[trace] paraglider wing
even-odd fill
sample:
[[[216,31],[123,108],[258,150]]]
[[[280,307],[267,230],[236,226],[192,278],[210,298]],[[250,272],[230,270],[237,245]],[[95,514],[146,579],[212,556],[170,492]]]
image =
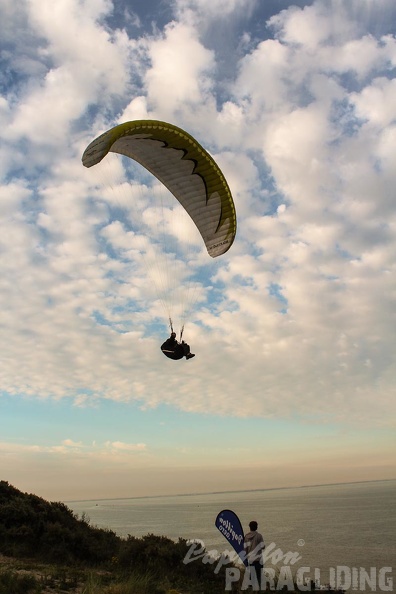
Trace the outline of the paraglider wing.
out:
[[[243,563],[247,566],[247,561],[244,549],[244,534],[242,525],[237,515],[232,510],[224,509],[216,516],[215,524],[218,529],[232,546],[237,553]]]
[[[185,131],[171,124],[153,120],[138,120],[118,125],[100,136],[89,145],[83,155],[82,160],[84,167],[91,167],[101,161],[109,151],[121,154],[131,158],[138,162],[149,171],[168,188],[188,213],[201,234],[208,252],[213,258],[225,253],[231,246],[234,240],[236,231],[236,216],[234,202],[228,185],[216,162],[198,142]]]

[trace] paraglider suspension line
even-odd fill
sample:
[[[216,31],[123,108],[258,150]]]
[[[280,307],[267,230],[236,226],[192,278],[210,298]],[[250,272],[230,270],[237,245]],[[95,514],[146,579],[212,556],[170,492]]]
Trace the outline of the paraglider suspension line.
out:
[[[172,333],[174,332],[173,325],[173,323],[171,317],[169,317],[169,324],[171,332]],[[184,330],[184,323],[183,325],[180,332],[180,343],[182,340],[182,338]]]

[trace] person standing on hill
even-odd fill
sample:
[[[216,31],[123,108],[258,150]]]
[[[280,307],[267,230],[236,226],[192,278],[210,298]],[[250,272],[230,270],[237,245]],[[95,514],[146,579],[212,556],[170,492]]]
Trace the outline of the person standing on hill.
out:
[[[258,527],[258,523],[252,520],[249,524],[250,532],[247,533],[244,538],[244,547],[249,568],[251,580],[254,582],[254,590],[259,590],[261,583],[261,574],[263,566],[263,562],[262,553],[265,548],[263,536],[257,531]]]

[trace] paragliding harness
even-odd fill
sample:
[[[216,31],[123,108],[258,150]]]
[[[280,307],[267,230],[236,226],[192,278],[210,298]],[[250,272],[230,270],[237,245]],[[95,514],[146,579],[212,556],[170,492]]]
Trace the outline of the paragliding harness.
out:
[[[180,334],[180,338],[179,342],[175,339],[176,334],[174,331],[172,321],[170,317],[169,320],[171,333],[171,337],[164,342],[161,346],[161,349],[165,356],[171,359],[176,360],[182,359],[185,355],[188,360],[196,355],[190,354],[190,348],[182,339],[183,334],[184,330],[184,325],[182,326]]]

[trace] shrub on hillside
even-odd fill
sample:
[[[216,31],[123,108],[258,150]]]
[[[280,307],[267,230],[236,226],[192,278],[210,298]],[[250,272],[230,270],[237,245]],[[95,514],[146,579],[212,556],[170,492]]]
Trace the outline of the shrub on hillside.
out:
[[[65,504],[60,502],[48,502],[38,496],[22,493],[4,481],[0,481],[0,552],[7,555],[38,558],[52,562],[73,563],[77,562],[99,564],[107,561],[118,552],[120,540],[114,532],[89,526],[85,519],[79,520]]]

